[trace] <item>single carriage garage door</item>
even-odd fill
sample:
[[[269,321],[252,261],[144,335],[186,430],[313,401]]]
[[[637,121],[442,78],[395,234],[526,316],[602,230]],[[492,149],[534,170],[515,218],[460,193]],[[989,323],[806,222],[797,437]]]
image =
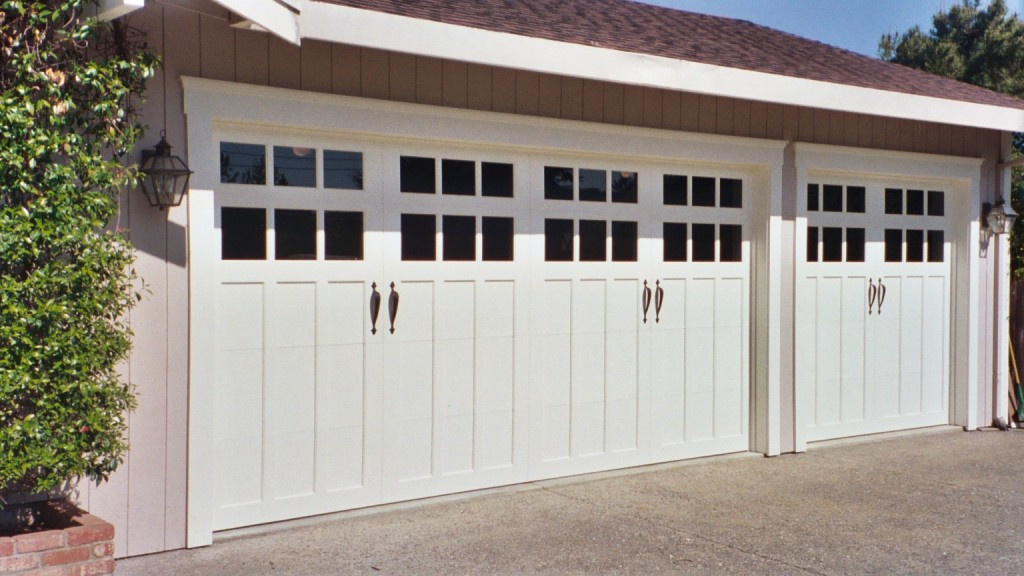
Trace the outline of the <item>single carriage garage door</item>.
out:
[[[210,219],[190,224],[211,227],[219,246],[193,248],[194,257],[212,259],[196,297],[212,299],[216,315],[193,319],[193,330],[213,331],[213,349],[193,352],[212,357],[213,379],[192,385],[213,387],[213,527],[217,530],[396,501],[592,471],[749,449],[749,331],[751,177],[741,170],[437,143],[305,135],[235,127],[217,132],[221,173]]]

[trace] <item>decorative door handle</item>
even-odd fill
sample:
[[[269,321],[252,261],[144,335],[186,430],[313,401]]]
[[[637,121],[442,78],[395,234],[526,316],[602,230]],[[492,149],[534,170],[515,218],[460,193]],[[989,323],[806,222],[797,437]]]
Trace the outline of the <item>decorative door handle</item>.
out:
[[[878,286],[879,286],[878,308],[877,311],[879,315],[881,314],[887,290],[882,281],[882,278],[879,278]]]
[[[876,298],[877,292],[877,288],[874,284],[873,279],[869,278],[868,301],[868,312],[871,316],[874,305]]]
[[[390,333],[394,334],[395,330],[394,324],[397,316],[399,301],[399,295],[395,288],[395,284],[393,281],[390,285],[391,290],[388,302],[388,310],[390,322]]]
[[[660,322],[660,311],[662,307],[664,298],[664,290],[660,286],[660,280],[656,280],[655,301],[656,319],[656,323]]]
[[[377,286],[375,282],[371,286],[372,291],[370,297],[369,307],[372,325],[371,334],[377,334],[376,324],[380,310],[381,302],[381,294],[376,290]]]
[[[647,321],[647,316],[649,309],[651,301],[651,296],[652,292],[648,285],[647,279],[643,281],[644,286],[642,294],[642,299],[643,321],[646,325]]]

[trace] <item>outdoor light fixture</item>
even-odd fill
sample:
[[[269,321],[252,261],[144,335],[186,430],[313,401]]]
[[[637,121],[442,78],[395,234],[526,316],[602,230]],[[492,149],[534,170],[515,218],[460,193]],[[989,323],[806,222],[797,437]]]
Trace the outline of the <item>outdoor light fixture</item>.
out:
[[[985,223],[989,234],[994,235],[1007,234],[1012,230],[1014,222],[1018,215],[1013,210],[1011,206],[1006,204],[1001,197],[994,205],[987,203],[983,204],[983,214]]]
[[[171,147],[166,140],[165,133],[161,131],[161,139],[152,151],[144,151],[140,171],[143,175],[143,190],[151,206],[158,206],[162,211],[167,206],[179,206],[187,189],[192,172],[182,159],[171,154]]]

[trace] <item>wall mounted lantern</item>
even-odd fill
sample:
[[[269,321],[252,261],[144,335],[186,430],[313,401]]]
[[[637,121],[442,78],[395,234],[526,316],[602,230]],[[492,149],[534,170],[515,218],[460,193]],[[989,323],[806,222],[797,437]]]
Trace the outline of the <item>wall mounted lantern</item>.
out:
[[[158,206],[162,211],[167,206],[179,206],[188,187],[189,181],[192,172],[182,159],[171,154],[171,146],[167,143],[164,132],[161,132],[161,139],[154,149],[144,151],[140,168],[143,178],[143,190],[151,206]]]
[[[1001,197],[994,205],[987,203],[983,204],[983,212],[984,220],[990,235],[1008,234],[1012,229],[1015,221],[1018,215]]]

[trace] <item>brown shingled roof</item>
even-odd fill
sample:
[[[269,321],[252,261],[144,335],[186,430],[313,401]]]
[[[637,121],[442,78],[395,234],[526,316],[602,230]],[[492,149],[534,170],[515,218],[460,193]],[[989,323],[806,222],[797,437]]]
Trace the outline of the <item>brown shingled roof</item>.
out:
[[[745,21],[688,12],[625,0],[320,0],[328,3],[492,31],[578,44],[840,84],[1018,109],[1024,109],[1024,101],[989,90],[866,56]]]

